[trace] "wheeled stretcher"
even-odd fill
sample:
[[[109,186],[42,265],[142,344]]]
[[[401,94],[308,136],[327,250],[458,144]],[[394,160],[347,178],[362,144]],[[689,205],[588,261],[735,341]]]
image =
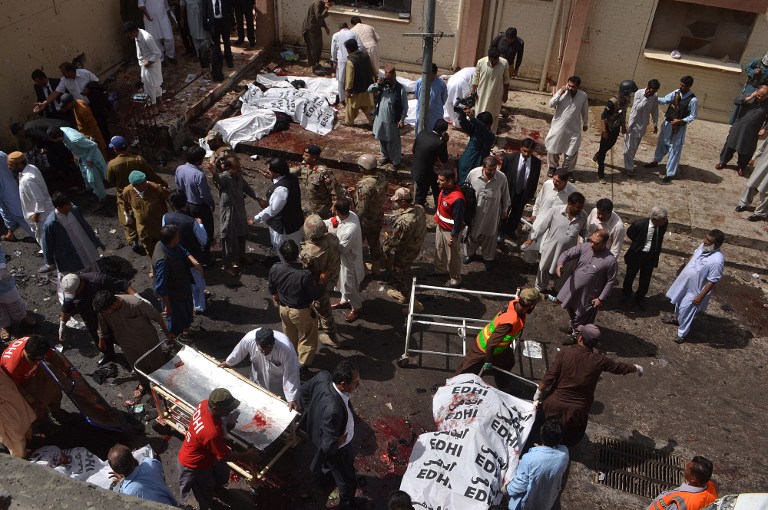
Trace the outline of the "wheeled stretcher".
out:
[[[284,400],[252,382],[231,369],[219,368],[216,360],[186,345],[178,343],[182,348],[165,365],[150,373],[141,372],[141,360],[154,350],[163,347],[162,342],[136,361],[136,370],[150,381],[150,387],[158,412],[157,423],[167,425],[184,435],[194,412],[200,401],[207,399],[212,390],[219,387],[228,389],[241,403],[237,410],[225,419],[225,423],[235,424],[227,434],[227,442],[245,448],[254,447],[262,453],[259,461],[251,465],[229,463],[230,467],[253,487],[270,482],[267,477],[268,472],[287,450],[297,445],[300,441],[296,431],[298,412],[289,409]]]

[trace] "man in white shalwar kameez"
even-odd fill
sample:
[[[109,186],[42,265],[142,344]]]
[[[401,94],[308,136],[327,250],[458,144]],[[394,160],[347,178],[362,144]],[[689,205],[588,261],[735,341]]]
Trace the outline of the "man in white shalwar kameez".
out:
[[[138,6],[144,15],[143,22],[145,30],[150,33],[157,43],[162,46],[164,55],[168,58],[170,63],[175,63],[175,43],[170,19],[168,14],[169,10],[168,0],[138,0]]]
[[[358,35],[349,29],[346,23],[339,24],[339,31],[332,36],[330,52],[332,61],[336,70],[336,77],[338,85],[339,102],[343,102],[346,98],[345,86],[346,66],[348,58],[348,51],[344,44],[347,40],[354,39],[358,44],[358,48],[363,48],[363,44]]]
[[[690,260],[678,276],[666,294],[675,306],[674,316],[661,317],[662,322],[679,326],[674,342],[683,343],[690,330],[693,320],[698,313],[706,310],[713,289],[722,276],[724,267],[724,257],[720,249],[725,238],[723,232],[716,229],[710,231],[702,244],[698,246]]]
[[[444,108],[444,119],[453,124],[458,130],[459,126],[458,113],[454,111],[454,105],[456,100],[468,96],[471,91],[471,84],[476,68],[474,67],[467,67],[458,71],[449,77],[447,84],[448,96]]]
[[[750,221],[759,221],[768,219],[768,156],[766,152],[768,148],[768,139],[765,139],[757,149],[752,158],[754,162],[754,168],[741,194],[738,204],[736,208],[736,212],[741,212],[745,211],[748,205],[752,203],[756,194],[758,197],[758,204],[753,213],[747,219]]]
[[[648,86],[644,89],[638,90],[634,96],[632,107],[627,126],[624,142],[624,166],[628,175],[634,175],[634,158],[640,143],[647,130],[649,122],[649,118],[653,120],[653,132],[655,135],[658,131],[658,97],[657,93],[660,86],[659,80],[653,79],[648,82]]]
[[[54,210],[46,183],[39,169],[33,165],[27,163],[25,156],[20,152],[16,151],[8,155],[8,165],[11,170],[18,175],[19,183],[18,191],[23,215],[28,225],[34,233],[35,238],[38,244],[42,243],[43,222]]]
[[[472,91],[478,95],[475,107],[475,112],[489,112],[493,117],[493,123],[490,129],[493,133],[497,132],[499,118],[501,107],[508,99],[509,80],[508,65],[507,61],[501,57],[498,48],[490,48],[487,56],[477,61],[472,81]]]
[[[587,94],[579,89],[581,79],[577,76],[573,76],[568,79],[567,85],[559,89],[549,102],[549,107],[555,109],[550,129],[545,139],[547,153],[548,175],[560,166],[560,154],[565,156],[561,167],[571,172],[575,169],[581,138],[581,132],[587,130],[589,106]]]
[[[478,248],[480,247],[487,271],[491,270],[496,254],[496,239],[500,220],[506,218],[511,202],[506,175],[497,171],[498,161],[495,156],[487,156],[483,162],[483,166],[471,170],[467,177],[467,182],[474,188],[477,201],[475,216],[464,247],[465,251],[464,264],[470,263]]]
[[[345,317],[347,322],[353,322],[357,319],[362,308],[362,298],[359,291],[360,285],[365,276],[365,270],[363,258],[362,233],[359,219],[355,213],[350,211],[350,201],[345,198],[338,198],[332,209],[335,216],[325,222],[330,232],[336,235],[339,241],[339,248],[341,264],[338,287],[341,293],[341,298],[339,302],[333,304],[331,308],[338,309],[350,308]]]
[[[255,383],[273,393],[284,398],[292,410],[297,408],[297,394],[300,386],[299,361],[297,353],[289,339],[284,333],[267,328],[261,327],[247,333],[235,347],[223,363],[218,364],[222,368],[233,367],[245,359],[249,357],[252,367],[250,378]]]
[[[535,289],[540,292],[547,290],[550,279],[556,272],[558,259],[562,253],[578,244],[580,238],[585,239],[587,235],[587,215],[583,210],[585,199],[581,193],[575,192],[569,195],[566,205],[552,207],[534,222],[530,237],[524,244],[530,246],[536,239],[541,239],[540,246],[541,257],[535,283]]]
[[[531,222],[534,223],[538,217],[543,216],[549,210],[554,207],[567,205],[568,196],[577,191],[576,186],[569,182],[570,173],[563,169],[558,169],[551,179],[544,182],[536,197],[532,212]],[[523,260],[531,264],[535,263],[539,247],[540,239],[527,246],[522,256]]]
[[[137,59],[140,66],[141,78],[144,90],[150,101],[152,113],[155,114],[166,111],[162,104],[162,85],[163,81],[162,72],[162,53],[158,47],[154,38],[148,31],[137,28],[135,24],[129,21],[124,24],[124,31],[127,37],[135,40],[136,46]],[[160,103],[158,106],[158,99],[160,99]]]
[[[619,262],[619,254],[622,250],[625,234],[625,229],[624,224],[620,216],[613,211],[613,203],[610,199],[602,198],[597,201],[595,206],[588,216],[587,225],[588,234],[591,234],[598,230],[605,230],[609,236],[606,247],[614,256],[617,260],[617,266]]]

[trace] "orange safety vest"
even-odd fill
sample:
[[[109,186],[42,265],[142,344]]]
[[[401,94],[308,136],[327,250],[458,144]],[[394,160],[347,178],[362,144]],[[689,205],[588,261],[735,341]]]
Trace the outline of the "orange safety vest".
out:
[[[459,187],[457,185],[452,192],[446,194],[443,190],[440,192],[434,218],[435,223],[443,230],[453,230],[454,226],[453,210],[452,209],[454,202],[459,199],[464,200],[465,198]]]
[[[707,483],[705,490],[698,492],[691,492],[678,490],[660,497],[652,502],[647,510],[667,510],[673,502],[677,505],[677,510],[699,510],[712,503],[717,499],[717,492],[713,482],[710,479]]]
[[[512,324],[512,331],[504,337],[494,350],[494,354],[501,354],[509,347],[510,343],[520,335],[524,326],[524,320],[515,312],[514,303],[520,301],[516,299],[509,302],[507,308],[498,313],[491,322],[486,325],[477,335],[477,346],[485,353],[488,340],[499,324]]]

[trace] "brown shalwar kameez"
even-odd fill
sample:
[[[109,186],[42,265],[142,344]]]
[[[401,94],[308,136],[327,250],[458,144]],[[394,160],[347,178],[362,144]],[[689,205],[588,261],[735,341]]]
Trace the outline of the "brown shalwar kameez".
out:
[[[589,410],[594,399],[595,388],[602,372],[609,372],[620,375],[625,375],[636,371],[636,367],[632,364],[615,361],[582,345],[576,345],[558,352],[553,364],[543,377],[540,386],[545,388],[552,387],[551,393],[543,400],[541,409],[545,420],[553,418],[559,419],[564,423],[565,431],[562,443],[570,448],[576,445],[582,438],[586,430]]]

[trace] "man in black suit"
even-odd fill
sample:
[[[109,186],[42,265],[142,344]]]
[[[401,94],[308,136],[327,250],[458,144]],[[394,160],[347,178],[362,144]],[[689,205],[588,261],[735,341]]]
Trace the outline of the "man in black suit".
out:
[[[232,26],[233,14],[232,6],[229,0],[204,0],[205,4],[205,19],[212,38],[212,64],[211,75],[213,80],[219,82],[223,81],[223,60],[226,60],[228,68],[233,68],[233,59],[230,42],[230,34]],[[222,61],[222,51],[220,43],[223,43],[224,48]]]
[[[32,73],[31,77],[34,82],[34,87],[37,103],[43,102],[56,90],[60,80],[55,78],[49,79],[45,73],[40,69],[35,69]],[[47,106],[42,112],[45,117],[54,118],[63,118],[64,114],[60,110],[59,103],[57,101]]]
[[[448,160],[447,143],[449,139],[447,122],[443,119],[438,119],[435,123],[433,131],[424,130],[417,135],[414,142],[413,151],[414,156],[411,174],[415,184],[415,203],[422,206],[426,204],[427,193],[431,190],[435,205],[440,191],[437,182],[437,175],[434,170],[434,165],[438,160],[445,164]]]
[[[626,273],[623,284],[623,295],[621,299],[622,304],[626,303],[632,295],[632,288],[635,278],[639,271],[639,279],[638,288],[635,294],[635,301],[641,310],[645,309],[644,300],[648,291],[653,270],[657,267],[668,222],[666,209],[655,205],[651,210],[649,219],[641,219],[634,222],[627,230],[626,235],[631,241],[631,245],[627,250],[624,258],[627,265]]]
[[[508,181],[508,187],[511,198],[511,204],[507,220],[500,223],[498,242],[503,242],[504,235],[509,236],[513,241],[516,237],[516,232],[523,214],[525,204],[534,198],[538,184],[541,167],[541,160],[532,154],[536,142],[530,138],[525,138],[521,144],[520,151],[504,155],[501,170],[506,176]]]
[[[333,375],[326,371],[321,371],[301,386],[300,393],[301,405],[303,412],[299,425],[306,433],[317,449],[309,469],[323,480],[332,477],[338,488],[340,496],[338,510],[349,510],[361,507],[366,502],[361,498],[354,498],[357,487],[351,441],[354,435],[354,417],[349,398],[360,382],[359,370],[349,360],[343,360],[335,367]]]

